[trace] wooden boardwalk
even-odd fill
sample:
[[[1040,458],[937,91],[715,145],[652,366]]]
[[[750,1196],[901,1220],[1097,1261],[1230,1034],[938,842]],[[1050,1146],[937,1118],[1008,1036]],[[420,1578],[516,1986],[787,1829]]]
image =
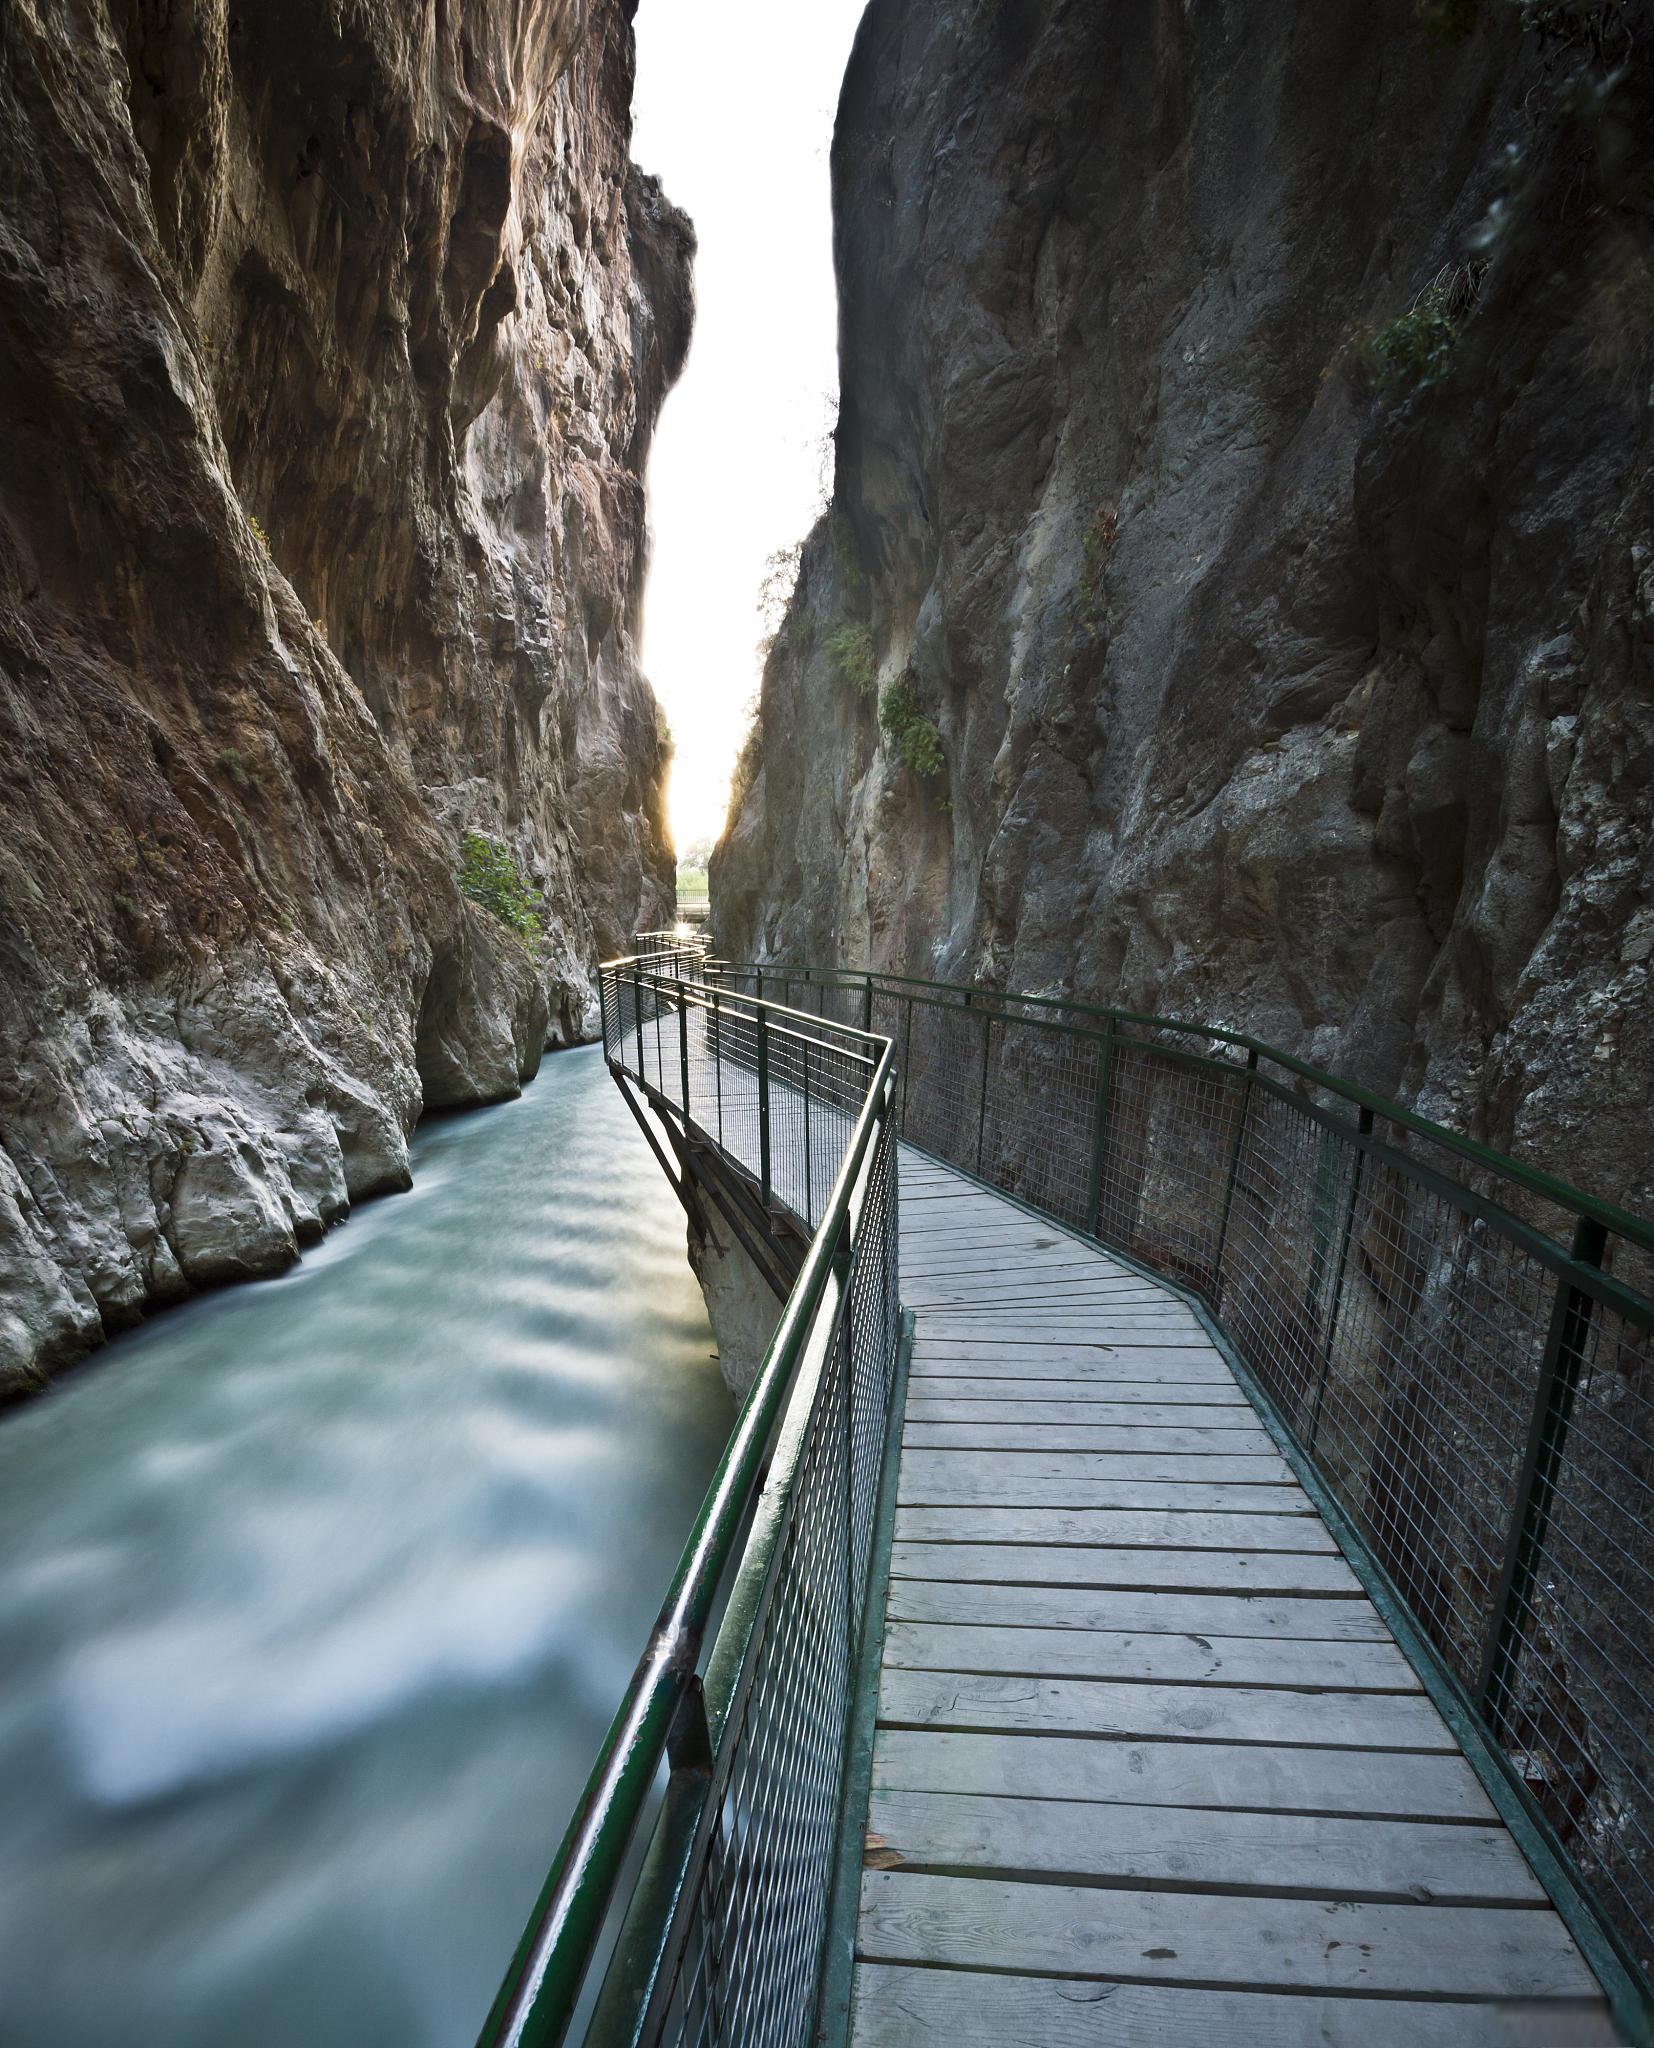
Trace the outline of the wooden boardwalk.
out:
[[[917,1322],[903,1436],[857,1950],[852,2037],[855,2048],[1346,2048],[1477,2048],[1494,2043],[1613,2042],[1598,1986],[1443,1721],[1201,1326],[1176,1298],[1085,1244],[904,1147],[901,1156],[901,1291]]]

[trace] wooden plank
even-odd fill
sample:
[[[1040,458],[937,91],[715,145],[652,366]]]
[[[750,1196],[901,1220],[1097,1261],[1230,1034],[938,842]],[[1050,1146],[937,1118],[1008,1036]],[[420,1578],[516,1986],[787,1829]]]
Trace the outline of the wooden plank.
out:
[[[864,1873],[859,1945],[871,1958],[955,1965],[978,1963],[987,1951],[1006,1969],[1298,1990],[1496,1997],[1593,1997],[1598,1987],[1555,1914],[1502,1908],[1340,1903],[1093,1888],[871,1871]]]
[[[910,1389],[906,1413],[908,1422],[1036,1423],[1051,1426],[1071,1422],[1114,1427],[1230,1427],[1251,1425],[1254,1413],[1245,1402],[1224,1404],[1117,1402],[1105,1386],[1097,1388],[1093,1398],[970,1398],[952,1388],[944,1395],[933,1394],[928,1388]]]
[[[903,1442],[916,1448],[983,1448],[1009,1450],[1169,1451],[1196,1454],[1236,1455],[1273,1449],[1272,1441],[1260,1425],[1200,1429],[1090,1426],[1074,1422],[1062,1425],[946,1423],[922,1421],[905,1426]]]
[[[903,1292],[916,1303],[921,1293],[926,1303],[942,1308],[952,1303],[974,1306],[986,1303],[998,1304],[998,1297],[1007,1296],[1055,1308],[1101,1300],[1125,1310],[1146,1310],[1170,1301],[1162,1290],[1140,1281],[1112,1277],[1095,1269],[1073,1267],[1045,1268],[1004,1260],[986,1272],[930,1274],[913,1270],[904,1262],[902,1269]],[[1182,1309],[1182,1304],[1171,1302],[1173,1309]]]
[[[972,1301],[1008,1289],[1063,1307],[1075,1296],[1088,1297],[1098,1293],[1124,1306],[1157,1306],[1164,1302],[1175,1309],[1184,1307],[1157,1285],[1133,1276],[1112,1274],[1096,1262],[1043,1263],[1020,1255],[1000,1257],[954,1272],[926,1272],[902,1261],[903,1284],[921,1285],[936,1301]]]
[[[971,1545],[1104,1548],[1143,1547],[1165,1552],[1215,1551],[1228,1555],[1237,1551],[1314,1553],[1327,1558],[1337,1557],[1336,1545],[1319,1517],[1309,1513],[1232,1515],[1226,1512],[1122,1509],[978,1508],[916,1506],[897,1509],[896,1538],[944,1546]]]
[[[1239,1514],[1313,1514],[1307,1495],[1289,1486],[1184,1482],[1160,1480],[1119,1481],[1019,1476],[1016,1468],[1027,1459],[995,1461],[991,1453],[913,1453],[903,1463],[898,1484],[898,1505],[908,1507],[1092,1509],[1198,1511]],[[981,1460],[982,1471],[963,1470],[937,1477],[934,1465],[925,1469],[929,1476],[907,1470],[909,1464],[928,1457],[965,1467],[973,1457]]]
[[[1415,1819],[1471,1820],[1497,1825],[1493,1806],[1467,1763],[1459,1755],[1424,1752],[1367,1753],[1357,1750],[1198,1742],[1129,1741],[922,1729],[882,1729],[876,1734],[872,1783],[880,1788],[1083,1801]],[[1107,1826],[1108,1814],[1098,1812],[1098,1826]]]
[[[1152,1287],[1157,1284],[1123,1270],[1079,1246],[1058,1244],[1037,1238],[998,1247],[978,1248],[957,1245],[945,1239],[933,1248],[903,1245],[901,1265],[904,1276],[942,1279],[952,1274],[974,1279],[996,1271],[1017,1271],[1044,1277],[1075,1273],[1106,1277],[1123,1286]]]
[[[887,1624],[883,1660],[886,1667],[1062,1677],[1158,1679],[1166,1682],[1321,1687],[1344,1691],[1418,1692],[1419,1680],[1398,1648],[1389,1642],[1337,1643],[1187,1634],[896,1622]]]
[[[1006,1877],[1027,1873],[1073,1882],[1093,1880],[1202,1891],[1255,1892],[1425,1904],[1545,1904],[1545,1894],[1506,1830],[1448,1824],[1119,1805],[1100,1816],[1095,1804],[881,1790],[872,1794],[867,1822],[868,1844],[885,1870],[909,1867]]]
[[[1237,1456],[1157,1452],[1023,1451],[1003,1457],[986,1448],[939,1449],[909,1448],[903,1452],[900,1465],[903,1485],[933,1476],[958,1479],[967,1473],[1013,1487],[1044,1479],[1283,1486],[1294,1482],[1283,1458],[1271,1447],[1267,1452]]]
[[[1436,1708],[1423,1694],[1328,1693],[1265,1687],[1258,1688],[887,1669],[882,1678],[878,1718],[888,1726],[1002,1730],[1008,1732],[1331,1747],[1359,1751],[1428,1751],[1457,1754],[1457,1743]]]
[[[1221,1407],[1251,1415],[1250,1406],[1237,1386],[1208,1382],[1102,1379],[1025,1378],[1014,1381],[961,1375],[948,1378],[945,1386],[930,1385],[931,1375],[923,1375],[923,1384],[910,1387],[909,1414],[914,1400],[1009,1404],[1025,1402],[1101,1400],[1124,1406],[1167,1404]]]
[[[1086,1379],[1119,1377],[1131,1380],[1236,1386],[1230,1369],[1209,1345],[1170,1346],[1138,1345],[1007,1343],[991,1339],[944,1339],[930,1334],[922,1322],[916,1326],[912,1368],[916,1376],[977,1374],[1009,1379],[1060,1376]]]
[[[1190,1593],[1167,1590],[1081,1588],[951,1580],[902,1579],[890,1583],[889,1619],[1094,1630],[1115,1630],[1337,1641],[1390,1641],[1389,1632],[1369,1601],[1275,1595]]]
[[[1048,1341],[1063,1343],[1100,1343],[1120,1352],[1136,1346],[1213,1349],[1208,1338],[1193,1320],[1175,1312],[1132,1315],[1102,1310],[1056,1313],[1030,1307],[969,1309],[950,1304],[946,1309],[924,1308],[915,1311],[928,1336],[943,1340],[973,1340],[1027,1345]]]
[[[1223,1594],[1356,1595],[1360,1585],[1342,1557],[1273,1552],[1202,1550],[1176,1551],[1148,1548],[897,1541],[892,1548],[891,1577],[982,1582],[1029,1588],[1044,1585],[1210,1592]]]
[[[858,1966],[852,2048],[1102,2048],[1607,2048],[1619,2039],[1601,2004],[1545,2002],[1518,2009],[1502,2004],[1294,1995],[1059,1977],[1044,1978],[867,1962]]]

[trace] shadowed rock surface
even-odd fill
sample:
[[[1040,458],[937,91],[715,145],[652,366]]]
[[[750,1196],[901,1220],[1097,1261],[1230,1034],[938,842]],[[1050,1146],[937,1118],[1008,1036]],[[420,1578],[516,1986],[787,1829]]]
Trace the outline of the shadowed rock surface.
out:
[[[632,4],[485,0],[460,8],[300,1],[270,9],[128,0],[90,11],[47,0],[0,12],[0,732],[0,1394],[189,1287],[276,1269],[359,1197],[407,1184],[407,1136],[422,1108],[511,1095],[552,1045],[591,1030],[590,960],[667,915],[674,877],[662,798],[668,739],[634,652],[646,537],[642,474],[655,415],[688,347],[691,228],[628,159]],[[539,944],[461,895],[454,880],[466,831],[506,848],[540,906]]]
[[[837,961],[1089,998],[1247,1028],[1637,1208],[1652,1203],[1649,965],[1654,940],[1654,514],[1649,433],[1654,290],[1654,16],[1647,4],[1288,9],[1259,0],[1192,9],[1166,0],[872,0],[845,83],[834,151],[842,379],[835,503],[807,548],[712,874],[717,944],[726,957]],[[941,737],[940,772],[916,775],[880,723],[878,694],[898,678]],[[1425,18],[1475,24],[1459,41],[1431,34]]]

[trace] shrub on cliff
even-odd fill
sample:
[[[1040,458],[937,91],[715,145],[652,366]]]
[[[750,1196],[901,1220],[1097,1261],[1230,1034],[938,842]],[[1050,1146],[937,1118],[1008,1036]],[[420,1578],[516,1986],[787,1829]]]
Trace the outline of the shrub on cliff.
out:
[[[538,898],[506,848],[477,833],[468,831],[461,841],[461,859],[456,878],[462,894],[489,910],[530,946],[538,942],[542,929]]]
[[[880,700],[880,722],[885,733],[913,773],[927,777],[938,773],[945,764],[940,730],[923,711],[909,668],[887,685]]]
[[[865,697],[873,694],[877,679],[877,665],[872,635],[867,625],[847,622],[834,629],[826,638],[825,646],[839,679]]]
[[[1368,346],[1376,382],[1384,388],[1422,390],[1441,382],[1451,369],[1457,353],[1460,329],[1478,294],[1485,265],[1446,266],[1421,289],[1406,312],[1372,334]]]

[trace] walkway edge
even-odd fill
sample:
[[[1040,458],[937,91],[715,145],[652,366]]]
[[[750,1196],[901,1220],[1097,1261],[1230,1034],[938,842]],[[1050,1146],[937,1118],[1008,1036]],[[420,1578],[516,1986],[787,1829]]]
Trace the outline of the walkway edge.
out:
[[[814,2040],[817,2048],[845,2048],[850,2026],[867,1817],[869,1811],[873,1755],[882,1673],[882,1656],[902,1445],[901,1417],[905,1414],[915,1326],[914,1314],[904,1308],[891,1389],[889,1415],[869,1571],[869,1592],[858,1651],[852,1716],[848,1733],[833,1884],[825,1941]]]

